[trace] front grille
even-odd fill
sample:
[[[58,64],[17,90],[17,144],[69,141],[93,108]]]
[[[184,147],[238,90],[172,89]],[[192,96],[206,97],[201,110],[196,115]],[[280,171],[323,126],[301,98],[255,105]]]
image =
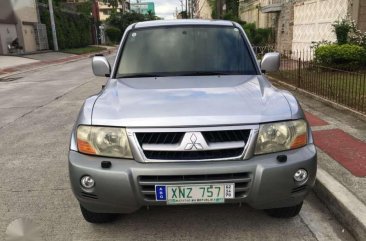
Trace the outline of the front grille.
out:
[[[226,142],[241,141],[247,142],[250,132],[250,130],[227,130],[223,131],[210,131],[202,132],[202,134],[208,143]]]
[[[185,133],[183,132],[155,132],[151,133],[136,133],[136,136],[138,141],[141,146],[144,144],[177,144],[183,137]]]
[[[211,151],[144,151],[145,156],[149,159],[164,160],[189,160],[210,159],[214,159],[227,158],[239,156],[243,153],[243,148],[236,148],[234,149],[213,150]]]
[[[185,132],[137,132],[135,133],[138,143],[143,150],[144,154],[147,159],[156,160],[204,160],[221,159],[226,158],[226,159],[238,157],[242,155],[244,150],[244,146],[247,142],[251,131],[245,128],[244,130],[224,130],[214,131],[190,132],[191,133],[198,133],[206,142],[208,146],[213,145],[217,145],[231,143],[243,143],[242,146],[233,146],[213,149],[207,148],[189,150],[181,148],[182,149],[164,149],[164,147],[173,145],[177,147],[181,145],[184,147],[187,143],[184,141],[187,137]],[[144,149],[144,145],[160,145],[158,149]]]
[[[199,175],[184,175],[150,176],[139,176],[138,181],[141,194],[144,196],[145,201],[150,201],[148,202],[156,201],[155,192],[155,185],[173,185],[196,184],[200,184],[215,183],[213,184],[222,183],[235,183],[235,198],[242,198],[246,196],[249,190],[251,181],[252,179],[250,173],[245,172],[243,173],[217,174]]]

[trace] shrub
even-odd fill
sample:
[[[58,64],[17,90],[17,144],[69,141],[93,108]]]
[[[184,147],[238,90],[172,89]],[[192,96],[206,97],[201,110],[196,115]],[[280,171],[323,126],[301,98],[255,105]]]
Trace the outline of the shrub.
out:
[[[105,32],[107,36],[111,42],[118,43],[120,40],[122,36],[121,35],[121,30],[119,28],[113,27],[108,27],[105,31]]]
[[[329,67],[345,69],[356,69],[361,67],[365,65],[366,51],[364,48],[356,45],[347,44],[341,45],[334,44],[330,45],[326,45],[320,46],[315,50],[315,60],[318,64]]]
[[[344,18],[343,19],[336,21],[332,24],[337,39],[337,43],[341,45],[343,44],[347,44],[348,42],[348,36],[350,32],[352,29],[352,25],[349,20],[348,20]]]

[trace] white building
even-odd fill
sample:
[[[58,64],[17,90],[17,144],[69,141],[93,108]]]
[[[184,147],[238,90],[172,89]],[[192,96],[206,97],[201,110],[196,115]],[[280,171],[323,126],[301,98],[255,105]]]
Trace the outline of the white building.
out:
[[[23,52],[32,52],[43,49],[48,48],[47,38],[44,25],[40,24],[38,14],[36,2],[35,0],[23,0],[19,1],[13,0],[1,0],[0,17],[0,54],[9,54],[8,45],[10,44],[16,39],[18,39],[19,46],[21,46]]]

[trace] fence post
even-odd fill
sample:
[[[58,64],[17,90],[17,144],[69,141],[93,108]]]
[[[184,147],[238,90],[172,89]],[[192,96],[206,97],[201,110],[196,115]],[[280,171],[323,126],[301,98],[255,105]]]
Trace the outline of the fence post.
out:
[[[298,76],[297,81],[297,87],[300,88],[301,86],[301,56],[298,60],[298,74],[297,78]]]

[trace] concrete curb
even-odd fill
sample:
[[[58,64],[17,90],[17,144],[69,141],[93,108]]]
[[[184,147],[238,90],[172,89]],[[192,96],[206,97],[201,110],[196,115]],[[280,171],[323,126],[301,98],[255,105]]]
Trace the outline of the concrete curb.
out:
[[[366,234],[366,206],[352,193],[328,173],[322,169],[318,167],[317,176],[317,180],[313,190],[316,195],[324,202],[330,211],[344,227],[346,227],[351,234],[359,241],[365,240]]]
[[[66,58],[54,60],[54,61],[48,64],[49,61],[42,61],[38,63],[35,63],[39,66],[34,66],[34,68],[24,69],[26,70],[20,71],[16,71],[4,74],[0,74],[0,78],[6,78],[11,76],[28,72],[45,68],[50,66],[54,66],[66,63],[74,62],[77,61],[93,57],[97,54],[101,54],[105,55],[107,54],[111,54],[116,49],[108,49],[110,50],[105,50],[100,52],[90,53]],[[20,68],[24,67],[25,68],[31,66],[35,64],[24,64],[26,65],[21,65],[14,67],[16,68]],[[1,69],[0,70],[1,71],[6,71],[6,69]],[[12,68],[7,68],[7,69],[11,69]]]

